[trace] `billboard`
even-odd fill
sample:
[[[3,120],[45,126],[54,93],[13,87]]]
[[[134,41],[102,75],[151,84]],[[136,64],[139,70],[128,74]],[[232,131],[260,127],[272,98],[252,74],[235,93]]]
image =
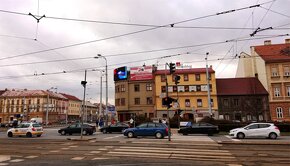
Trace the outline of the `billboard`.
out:
[[[114,69],[114,81],[125,80],[126,80],[128,76],[127,73],[127,67],[125,66],[123,67],[119,67],[121,68]]]
[[[130,80],[148,80],[153,79],[152,68],[153,70],[152,66],[142,66],[140,67],[134,67],[130,68]]]

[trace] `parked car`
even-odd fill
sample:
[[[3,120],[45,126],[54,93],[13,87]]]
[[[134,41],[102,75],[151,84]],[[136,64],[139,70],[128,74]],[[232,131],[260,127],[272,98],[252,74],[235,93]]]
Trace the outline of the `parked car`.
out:
[[[121,122],[117,122],[117,123],[109,125],[110,126],[107,126],[103,127],[99,130],[104,133],[104,134],[110,132],[108,133],[117,132],[121,132],[126,129],[129,128],[129,125],[125,123]]]
[[[62,128],[57,132],[61,134],[61,135],[65,135],[67,134],[71,135],[77,133],[81,134],[81,123],[77,123],[75,124],[69,125],[68,127]],[[89,135],[87,134],[91,135],[96,132],[96,127],[92,125],[85,123],[83,123],[83,135]]]
[[[238,128],[230,130],[229,135],[236,138],[241,139],[249,137],[265,137],[273,139],[275,139],[280,136],[280,131],[278,127],[271,123],[252,123],[242,128]]]
[[[41,125],[37,123],[22,123],[17,126],[12,128],[7,131],[7,135],[8,137],[19,136],[25,136],[30,137],[35,136],[40,137],[43,133],[43,129]]]
[[[192,125],[184,127],[178,130],[178,133],[185,135],[192,134],[205,134],[210,135],[217,134],[219,133],[219,129],[218,126],[213,125],[208,123],[193,123]]]
[[[161,123],[147,122],[148,123],[143,123],[138,126],[134,128],[129,128],[124,130],[123,132],[124,136],[126,136],[129,138],[131,138],[139,136],[154,136],[159,139],[163,138],[166,136],[168,136],[168,128],[166,124]]]

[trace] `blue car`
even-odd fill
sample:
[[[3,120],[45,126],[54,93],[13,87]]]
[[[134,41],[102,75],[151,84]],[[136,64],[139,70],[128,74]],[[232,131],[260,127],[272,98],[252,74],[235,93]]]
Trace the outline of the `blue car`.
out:
[[[159,139],[163,138],[166,136],[168,136],[168,128],[166,124],[161,123],[147,122],[148,123],[143,123],[138,126],[134,128],[129,128],[124,130],[123,132],[124,136],[126,136],[129,138],[131,138],[139,136],[154,136]]]

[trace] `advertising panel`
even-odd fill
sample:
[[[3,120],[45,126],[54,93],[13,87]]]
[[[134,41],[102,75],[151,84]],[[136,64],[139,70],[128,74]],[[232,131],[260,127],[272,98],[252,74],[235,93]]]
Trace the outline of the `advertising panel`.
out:
[[[114,69],[114,81],[125,80],[126,80],[128,76],[127,75],[127,67],[125,66],[123,67],[119,67],[121,68]]]
[[[130,68],[130,80],[148,80],[153,79],[152,68],[153,70],[152,66],[143,66],[141,67],[134,67]]]

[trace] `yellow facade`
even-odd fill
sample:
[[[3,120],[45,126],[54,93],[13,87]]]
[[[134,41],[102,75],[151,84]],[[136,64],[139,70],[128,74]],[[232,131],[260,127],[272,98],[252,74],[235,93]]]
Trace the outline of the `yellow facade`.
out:
[[[208,95],[207,88],[206,69],[189,69],[185,71],[179,70],[176,72],[181,78],[177,87],[177,90],[172,91],[172,87],[174,90],[175,83],[172,75],[167,75],[168,85],[168,96],[178,100],[179,105],[179,109],[183,110],[185,114],[186,113],[191,114],[197,117],[201,117],[208,116],[209,112]],[[155,76],[155,86],[156,90],[155,97],[156,105],[157,117],[165,117],[167,107],[162,106],[162,97],[166,97],[166,91],[163,90],[166,85],[166,81],[162,81],[162,77],[164,77],[162,73],[156,73]],[[210,67],[210,78],[211,78],[209,83],[211,87],[210,96],[212,100],[212,108],[211,106],[213,116],[217,118],[218,116],[217,111],[218,107],[215,76],[214,72]],[[170,110],[169,115],[171,118],[174,114],[177,108],[171,107]],[[199,77],[200,79],[196,78]]]

